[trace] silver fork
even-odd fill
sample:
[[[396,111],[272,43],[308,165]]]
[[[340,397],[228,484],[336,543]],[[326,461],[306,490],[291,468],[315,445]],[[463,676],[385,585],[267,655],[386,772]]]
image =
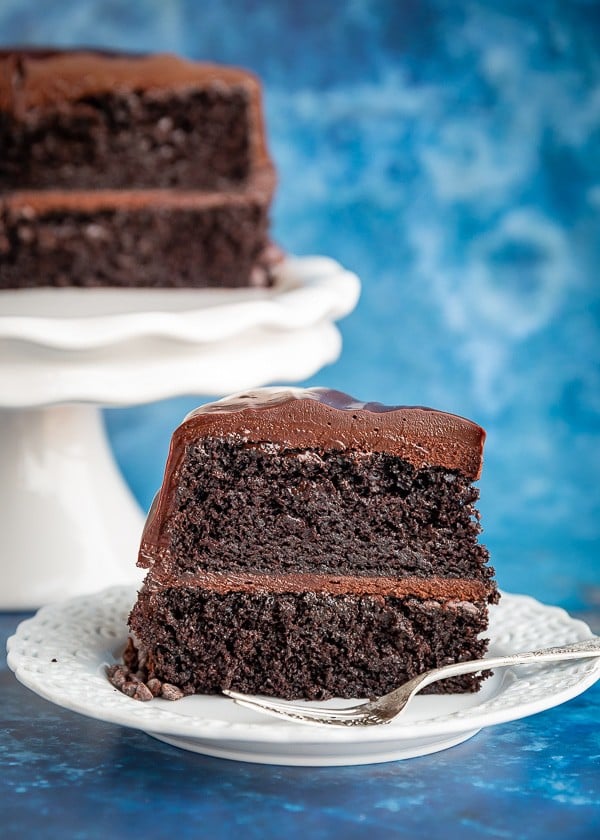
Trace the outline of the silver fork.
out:
[[[577,643],[506,656],[467,661],[448,665],[422,673],[391,692],[376,699],[355,705],[335,710],[296,705],[259,698],[230,690],[223,690],[224,694],[242,706],[277,717],[311,725],[364,726],[387,724],[403,712],[412,698],[423,688],[437,681],[451,677],[504,667],[545,662],[555,662],[600,656],[600,637],[593,637]]]

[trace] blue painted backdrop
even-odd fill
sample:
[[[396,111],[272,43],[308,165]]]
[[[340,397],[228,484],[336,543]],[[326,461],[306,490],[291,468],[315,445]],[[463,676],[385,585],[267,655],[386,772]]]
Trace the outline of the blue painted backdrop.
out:
[[[365,286],[359,308],[342,325],[345,347],[340,361],[314,377],[310,384],[329,384],[365,399],[429,405],[470,416],[485,426],[489,434],[481,503],[487,540],[503,588],[530,593],[592,617],[599,604],[600,469],[600,281],[600,4],[583,0],[523,4],[514,0],[456,3],[434,0],[326,2],[142,0],[129,4],[104,0],[1,0],[0,41],[66,45],[87,44],[141,50],[164,50],[250,67],[264,79],[271,145],[280,173],[280,189],[273,215],[275,237],[290,252],[328,254],[358,272]],[[184,398],[137,409],[107,411],[107,423],[117,458],[145,508],[159,482],[170,432],[198,398]]]

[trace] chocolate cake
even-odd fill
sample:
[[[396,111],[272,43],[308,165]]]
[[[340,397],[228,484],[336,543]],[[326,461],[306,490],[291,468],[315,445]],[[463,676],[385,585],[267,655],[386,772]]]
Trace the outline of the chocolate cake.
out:
[[[206,405],[193,412],[174,433],[162,486],[148,515],[137,563],[149,570],[130,617],[130,627],[150,679],[179,687],[183,693],[216,693],[225,688],[286,698],[366,697],[385,693],[421,671],[451,662],[483,656],[488,643],[481,635],[487,627],[488,605],[499,598],[486,550],[477,540],[480,529],[473,483],[480,474],[485,433],[479,426],[463,418],[430,409],[362,403],[338,391],[265,388]],[[476,691],[482,677],[469,675],[435,684],[435,691]]]
[[[15,50],[0,52],[0,289],[27,286],[241,286],[270,284],[274,251],[268,242],[268,213],[275,185],[275,175],[265,142],[259,81],[247,71],[184,60],[170,55],[128,55],[92,51]]]

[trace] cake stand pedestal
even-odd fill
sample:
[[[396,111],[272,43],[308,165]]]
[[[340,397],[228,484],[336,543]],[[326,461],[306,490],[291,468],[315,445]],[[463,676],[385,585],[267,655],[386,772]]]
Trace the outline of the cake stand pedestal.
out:
[[[162,290],[30,290],[0,293],[0,462],[2,466],[0,521],[4,550],[0,558],[0,609],[31,609],[48,602],[91,592],[112,584],[140,584],[141,575],[135,564],[144,516],[120,474],[107,442],[100,410],[103,405],[128,406],[186,394],[224,394],[273,382],[303,380],[337,357],[342,343],[333,321],[354,309],[360,291],[357,277],[327,258],[288,259],[280,268],[275,288],[266,291]]]
[[[0,564],[1,571],[0,606],[4,609],[25,609],[58,599],[71,592],[92,592],[107,578],[135,583],[135,552],[142,525],[142,513],[119,473],[109,448],[99,410],[93,406],[67,405],[0,412],[0,461],[2,465],[2,507],[0,515],[4,549]]]

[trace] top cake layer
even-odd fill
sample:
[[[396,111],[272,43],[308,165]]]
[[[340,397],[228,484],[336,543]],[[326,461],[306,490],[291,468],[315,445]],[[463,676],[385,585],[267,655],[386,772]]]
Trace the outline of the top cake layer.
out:
[[[270,165],[264,134],[260,85],[255,76],[241,69],[189,61],[170,55],[134,55],[80,50],[68,51],[20,49],[0,51],[0,189],[53,187],[100,188],[179,187],[188,189],[223,188],[232,183],[240,183],[255,169]]]
[[[360,402],[342,392],[322,388],[304,389],[294,388],[282,389],[274,387],[250,391],[199,407],[189,415],[175,433],[173,441],[175,447],[181,446],[199,436],[223,437],[236,435],[250,443],[274,443],[285,449],[330,449],[384,452],[401,457],[417,469],[436,466],[459,471],[472,480],[478,478],[481,472],[485,432],[480,426],[462,417],[424,407],[388,406],[373,402]]]
[[[326,587],[336,587],[330,576],[358,576],[362,587],[367,576],[397,580],[434,578],[474,581],[481,591],[488,592],[490,572],[485,565],[487,553],[478,543],[479,521],[473,504],[478,494],[471,482],[480,475],[484,430],[461,417],[421,407],[388,406],[359,402],[344,393],[325,389],[262,388],[206,405],[191,413],[173,435],[163,482],[145,524],[138,564],[153,569],[147,584],[162,586],[181,580],[189,585],[199,573],[204,585],[218,586],[252,586],[248,575],[284,573],[287,588],[295,574],[301,587],[307,574],[327,575]]]

